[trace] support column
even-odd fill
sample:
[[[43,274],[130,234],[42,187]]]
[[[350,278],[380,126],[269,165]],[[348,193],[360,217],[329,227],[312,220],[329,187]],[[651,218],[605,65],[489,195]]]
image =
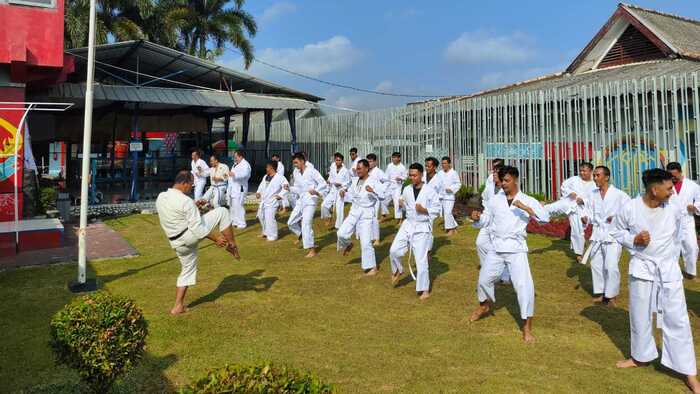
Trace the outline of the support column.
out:
[[[226,115],[224,119],[224,134],[225,152],[223,160],[226,161],[228,158],[229,151],[228,150],[229,135],[230,125],[231,115]]]
[[[264,112],[264,116],[265,138],[265,156],[266,160],[270,160],[270,140],[271,126],[273,111],[272,109],[265,109]]]
[[[207,117],[207,123],[208,143],[208,148],[204,151],[209,153],[207,154],[213,154],[213,148],[212,143],[213,145],[212,137],[213,119],[211,116]]]
[[[290,125],[291,137],[291,146],[290,144],[291,154],[295,154],[298,150],[297,141],[296,122],[295,109],[288,109],[287,112]]]
[[[241,149],[246,152],[248,141],[249,132],[250,124],[250,113],[251,112],[247,111],[243,113],[242,137],[241,142]]]
[[[132,150],[132,170],[130,195],[129,199],[132,203],[138,201],[138,164],[139,154],[138,150]],[[141,142],[141,137],[139,129],[139,110],[140,106],[139,103],[135,103],[134,111],[132,121],[132,129],[133,137],[129,140],[136,142]]]

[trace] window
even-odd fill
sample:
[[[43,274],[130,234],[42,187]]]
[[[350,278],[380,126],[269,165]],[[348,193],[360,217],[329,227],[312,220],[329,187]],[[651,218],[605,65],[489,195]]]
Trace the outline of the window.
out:
[[[8,3],[11,4],[31,6],[45,8],[56,8],[56,0],[8,0]]]

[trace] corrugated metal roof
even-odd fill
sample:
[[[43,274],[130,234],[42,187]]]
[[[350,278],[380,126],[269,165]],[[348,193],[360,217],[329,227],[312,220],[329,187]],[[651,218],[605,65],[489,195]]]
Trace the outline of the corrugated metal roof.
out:
[[[233,92],[187,89],[180,89],[153,87],[144,87],[96,84],[94,91],[94,101],[131,102],[172,105],[176,106],[201,107],[215,109],[318,109],[318,104],[304,100],[292,98],[278,97],[240,92]],[[84,84],[64,83],[51,88],[48,94],[49,99],[72,100],[84,100],[86,87]]]
[[[300,98],[315,102],[323,100],[323,98],[251,76],[251,75],[144,40],[136,40],[96,46],[96,81],[104,82],[110,80],[121,85],[127,82],[136,84],[151,81],[148,86],[167,87],[182,87],[186,84],[196,85],[208,88],[228,90],[221,79],[225,79],[231,90],[243,90],[247,92],[279,96]],[[66,54],[76,55],[76,72],[69,76],[69,82],[80,83],[85,81],[86,69],[87,48],[67,49]],[[152,75],[158,77],[164,77],[177,83],[161,80],[152,82],[153,78],[143,76],[137,77],[135,73],[138,69],[139,73]]]

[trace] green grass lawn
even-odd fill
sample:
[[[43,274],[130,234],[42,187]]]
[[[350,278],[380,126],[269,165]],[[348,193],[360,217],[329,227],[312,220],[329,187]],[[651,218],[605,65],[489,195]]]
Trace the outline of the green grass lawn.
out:
[[[243,258],[239,263],[207,241],[201,244],[198,284],[187,294],[191,312],[179,317],[170,316],[180,265],[161,231],[156,216],[136,215],[107,222],[125,236],[142,255],[136,258],[95,262],[89,265],[104,289],[133,298],[143,309],[150,325],[146,359],[119,386],[124,390],[134,392],[174,391],[210,369],[229,363],[250,363],[267,359],[314,372],[342,392],[576,392],[663,393],[684,392],[684,383],[657,363],[651,367],[620,371],[613,364],[629,354],[626,263],[622,263],[623,281],[619,309],[591,305],[589,269],[572,262],[566,241],[530,236],[530,260],[536,287],[535,345],[527,346],[522,342],[517,323],[516,297],[511,287],[498,287],[496,315],[470,325],[468,315],[476,305],[475,286],[478,274],[474,230],[463,225],[457,237],[448,239],[436,230],[435,253],[431,269],[433,296],[423,304],[416,297],[413,282],[403,281],[399,288],[391,288],[388,252],[394,229],[393,224],[383,226],[384,241],[377,251],[381,272],[376,278],[361,278],[358,246],[347,259],[335,252],[335,233],[323,230],[319,219],[315,224],[321,251],[317,259],[303,259],[304,252],[294,247],[286,226],[281,226],[282,238],[272,244],[258,238],[258,223],[237,235]],[[17,392],[36,385],[77,381],[76,373],[55,365],[48,344],[48,325],[52,315],[72,298],[65,285],[76,276],[76,265],[57,265],[0,272],[0,392]],[[700,283],[686,284],[692,325],[697,333],[700,304]]]

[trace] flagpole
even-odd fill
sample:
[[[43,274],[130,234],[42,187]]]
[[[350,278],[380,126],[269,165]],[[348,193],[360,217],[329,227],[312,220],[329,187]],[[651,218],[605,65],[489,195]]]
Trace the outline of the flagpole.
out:
[[[90,175],[91,137],[92,127],[93,95],[95,51],[96,0],[90,0],[90,12],[88,46],[87,73],[84,112],[84,124],[82,158],[81,185],[80,204],[80,220],[78,236],[79,255],[78,256],[78,276],[77,281],[68,286],[74,292],[93,291],[96,287],[94,279],[87,282],[86,273],[86,235],[88,203],[88,183]]]

